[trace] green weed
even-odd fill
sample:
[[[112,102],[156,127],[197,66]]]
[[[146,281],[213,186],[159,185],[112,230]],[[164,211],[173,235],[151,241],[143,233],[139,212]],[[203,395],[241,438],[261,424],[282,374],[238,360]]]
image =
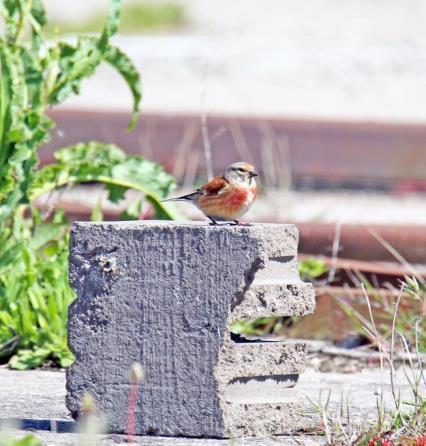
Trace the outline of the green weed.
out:
[[[10,434],[6,432],[0,432],[0,446],[43,446],[43,443],[36,436],[32,434],[28,434],[20,438],[15,438]]]
[[[49,358],[55,360],[62,368],[72,364],[73,358],[67,347],[66,326],[68,306],[74,298],[74,294],[67,283],[68,255],[68,226],[61,211],[57,212],[51,221],[45,223],[36,210],[32,209],[32,218],[15,217],[13,226],[7,229],[3,236],[6,250],[14,249],[14,257],[0,267],[0,357],[4,360],[11,358],[9,363],[12,368],[21,369],[33,368],[41,365]]]
[[[299,262],[299,272],[302,280],[312,282],[319,277],[328,272],[329,268],[325,262],[319,258],[315,257],[310,257]]]
[[[188,21],[183,5],[172,2],[156,2],[151,1],[147,2],[129,3],[123,6],[119,30],[120,34],[138,34],[150,31],[152,32],[169,30],[183,27]],[[96,13],[79,23],[67,22],[62,22],[52,23],[48,28],[49,35],[61,34],[90,33],[96,33],[101,31],[104,20],[103,14]]]

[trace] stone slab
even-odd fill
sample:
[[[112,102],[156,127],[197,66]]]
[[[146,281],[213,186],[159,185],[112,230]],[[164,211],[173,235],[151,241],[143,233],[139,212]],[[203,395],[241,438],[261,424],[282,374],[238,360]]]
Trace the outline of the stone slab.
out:
[[[4,420],[11,419],[15,422],[24,421],[28,429],[43,441],[45,445],[57,446],[82,444],[81,434],[50,431],[51,420],[57,423],[69,423],[69,430],[74,429],[74,424],[65,406],[65,374],[62,370],[57,372],[39,370],[29,371],[14,371],[0,366],[0,425],[4,424]],[[393,408],[388,369],[382,375],[380,369],[366,369],[356,373],[320,373],[313,369],[307,369],[299,378],[299,385],[305,413],[313,417],[314,421],[319,421],[318,414],[313,413],[311,404],[308,399],[317,400],[321,397],[324,403],[330,391],[330,413],[340,413],[340,403],[348,398],[350,410],[354,421],[357,419],[370,420],[377,416],[376,402],[382,388],[385,407],[390,410]],[[305,434],[296,436],[262,437],[230,440],[151,437],[144,436],[135,438],[135,443],[147,446],[271,446],[277,445],[292,446],[299,444],[310,445],[324,445],[324,437]],[[412,394],[403,372],[400,368],[396,373],[395,380],[397,389],[404,401],[412,401]],[[112,446],[125,441],[125,437],[120,435],[96,435],[96,444]],[[22,429],[13,431],[13,436],[21,436],[29,432]]]

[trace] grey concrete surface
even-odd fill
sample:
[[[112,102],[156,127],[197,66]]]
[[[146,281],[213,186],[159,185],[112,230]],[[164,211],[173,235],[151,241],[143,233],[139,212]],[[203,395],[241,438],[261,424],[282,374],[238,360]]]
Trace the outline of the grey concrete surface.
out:
[[[165,34],[149,34],[137,36],[120,36],[114,40],[132,57],[143,76],[144,90],[143,109],[152,111],[200,113],[203,107],[209,113],[233,113],[255,115],[386,121],[426,122],[426,40],[425,26],[426,4],[421,0],[381,0],[306,0],[297,2],[285,0],[175,0],[185,4],[191,24],[182,31]],[[81,96],[69,99],[67,107],[130,109],[130,94],[110,67],[102,67],[93,79],[84,83]],[[108,0],[74,0],[69,9],[58,0],[46,0],[51,14],[69,20],[80,20],[99,9],[104,11]]]
[[[305,428],[305,420],[301,416],[296,393],[288,390],[289,384],[295,384],[297,375],[303,371],[306,345],[300,342],[236,342],[231,338],[230,323],[236,319],[248,319],[276,315],[290,316],[307,314],[315,309],[313,286],[300,281],[296,263],[298,231],[293,225],[212,226],[205,224],[150,222],[140,222],[76,223],[71,232],[70,257],[70,279],[78,297],[70,307],[69,344],[77,359],[67,374],[67,405],[71,412],[78,414],[84,393],[91,394],[106,417],[112,433],[125,432],[127,421],[125,416],[129,391],[129,372],[133,362],[141,363],[145,375],[138,401],[136,415],[139,434],[147,434],[204,437],[225,437],[280,434]]]
[[[0,367],[0,418],[29,419],[35,418],[40,419],[49,419],[53,418],[58,419],[71,420],[69,413],[64,404],[64,383],[65,377],[63,372],[53,372],[47,371],[44,373],[37,371],[33,373],[7,370],[5,367]]]
[[[256,438],[250,438],[229,440],[209,439],[168,438],[152,437],[135,437],[131,443],[127,442],[127,437],[123,435],[99,435],[88,437],[81,434],[66,433],[62,434],[47,432],[38,432],[37,437],[42,441],[45,446],[81,446],[86,445],[95,446],[114,446],[118,444],[131,444],[147,446],[281,446],[296,446],[301,444],[305,446],[319,446],[325,444],[324,440],[320,437],[313,439],[305,435],[292,437]],[[17,439],[25,434],[16,430],[11,432]]]
[[[82,445],[85,438],[81,434],[50,432],[50,420],[69,424],[68,429],[74,429],[74,423],[71,419],[65,406],[65,373],[61,371],[14,371],[0,366],[0,425],[4,425],[4,420],[24,421],[27,427],[33,426],[31,430],[47,445],[57,446],[68,445]],[[304,402],[304,414],[317,422],[319,418],[310,401],[316,402],[321,399],[325,403],[329,393],[331,397],[330,412],[335,417],[340,411],[342,400],[344,407],[349,406],[351,418],[354,422],[362,420],[366,423],[377,418],[376,402],[382,392],[384,397],[384,406],[389,410],[393,409],[391,390],[388,369],[382,375],[380,369],[365,369],[357,373],[321,373],[309,368],[300,376],[298,386]],[[292,446],[297,444],[312,445],[324,444],[321,436],[304,434],[293,437],[287,436],[238,439],[231,441],[225,440],[152,437],[137,437],[135,443],[147,446],[232,446],[268,446],[279,445]],[[401,392],[401,401],[412,401],[412,395],[403,370],[398,369],[395,379],[397,392]],[[109,446],[125,442],[125,437],[118,435],[98,435],[94,437],[96,443]],[[13,431],[13,436],[21,436],[29,432],[22,429]],[[423,394],[426,389],[422,388]]]

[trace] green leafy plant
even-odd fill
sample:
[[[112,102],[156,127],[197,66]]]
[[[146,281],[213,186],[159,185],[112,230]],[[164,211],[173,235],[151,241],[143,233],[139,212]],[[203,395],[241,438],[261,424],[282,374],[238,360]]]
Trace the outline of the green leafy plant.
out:
[[[116,203],[123,199],[126,191],[130,189],[136,190],[142,193],[143,197],[133,203],[126,211],[126,215],[130,218],[137,218],[140,213],[143,199],[147,200],[153,207],[157,218],[164,219],[170,219],[174,216],[169,209],[165,208],[159,200],[167,196],[175,184],[173,178],[165,172],[161,166],[153,162],[138,156],[127,156],[121,149],[114,145],[94,142],[79,144],[56,151],[55,156],[57,163],[49,165],[35,172],[29,191],[29,196],[31,201],[46,193],[63,186],[77,183],[96,182],[103,183],[108,191],[108,196],[111,201]]]
[[[328,272],[329,268],[325,262],[319,258],[315,257],[310,257],[303,260],[299,263],[299,272],[302,280],[307,281],[312,281],[316,279],[327,272]]]
[[[43,446],[43,443],[36,436],[32,434],[28,434],[20,438],[15,438],[7,432],[0,432],[0,446]]]
[[[39,197],[58,188],[86,182],[99,182],[104,184],[111,201],[119,202],[128,189],[135,189],[142,194],[126,212],[126,218],[138,218],[143,201],[150,204],[158,218],[169,219],[174,216],[161,202],[174,185],[173,179],[158,165],[141,157],[128,157],[115,145],[96,142],[83,143],[56,151],[56,163],[42,168],[38,168],[38,149],[49,140],[54,123],[46,114],[46,110],[79,92],[81,82],[95,73],[96,68],[103,62],[110,64],[123,76],[133,96],[133,111],[129,129],[136,125],[141,95],[139,74],[130,59],[118,48],[112,45],[110,39],[117,32],[120,16],[120,0],[110,0],[107,20],[99,37],[81,35],[73,44],[66,41],[47,41],[43,35],[47,22],[42,0],[0,0],[0,17],[4,19],[4,26],[0,32],[0,359],[9,360],[10,367],[21,368],[37,367],[50,358],[62,366],[68,366],[73,359],[67,347],[66,332],[67,309],[74,296],[68,285],[68,226],[62,212],[41,214],[34,208],[34,201]]]
[[[49,140],[49,130],[55,125],[45,112],[51,106],[62,102],[71,94],[78,93],[81,81],[93,74],[100,63],[108,62],[124,77],[134,97],[133,116],[129,127],[134,128],[141,98],[139,74],[128,57],[118,48],[110,44],[110,38],[118,29],[120,0],[110,0],[110,8],[107,21],[100,37],[81,36],[74,45],[61,41],[51,44],[45,42],[42,31],[46,21],[44,10],[40,0],[0,0],[0,15],[5,19],[6,29],[5,34],[0,40],[0,142],[1,146],[0,159],[0,230],[18,205],[28,204],[34,196],[33,182],[38,160],[37,153],[39,146]],[[67,158],[77,164],[85,147],[78,146],[78,155],[72,154],[77,151],[72,148],[63,152],[60,159],[62,168]],[[106,162],[110,159],[115,165],[117,160],[110,148],[107,157],[102,153],[106,147],[101,145],[97,148],[92,142],[89,148],[93,158],[94,152]],[[143,164],[144,160],[140,157],[138,162],[133,161],[131,168],[134,174],[141,173],[139,182],[143,181],[145,170]],[[156,208],[170,217],[158,198],[157,191],[147,194],[156,204]],[[68,178],[69,182],[87,181],[88,176],[75,175]],[[39,176],[37,180],[39,190],[43,188]],[[29,31],[31,37],[23,39]],[[62,179],[58,185],[67,184]]]
[[[13,226],[7,229],[3,236],[6,250],[14,250],[14,259],[0,265],[0,340],[4,340],[0,348],[0,357],[8,358],[17,351],[19,352],[10,359],[10,366],[19,369],[33,368],[42,364],[49,358],[54,359],[62,368],[72,364],[73,358],[67,347],[65,322],[67,318],[68,306],[74,298],[74,294],[66,282],[68,265],[68,226],[61,211],[56,212],[53,219],[48,222],[43,221],[37,210],[32,208],[32,219],[15,216]]]

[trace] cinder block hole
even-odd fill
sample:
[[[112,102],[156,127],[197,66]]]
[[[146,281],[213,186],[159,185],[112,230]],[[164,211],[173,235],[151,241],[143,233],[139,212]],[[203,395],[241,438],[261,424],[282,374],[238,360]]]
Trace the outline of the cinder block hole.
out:
[[[273,340],[275,339],[267,339],[259,337],[247,338],[245,334],[243,333],[240,334],[236,333],[230,332],[231,340],[232,341],[236,343],[256,343],[275,342],[279,342],[283,343],[281,339]]]
[[[227,402],[239,404],[284,403],[294,401],[296,394],[296,390],[292,388],[297,384],[299,374],[290,374],[288,375],[274,375],[264,376],[242,377],[237,377],[231,380],[227,385],[225,391],[225,398]]]
[[[293,325],[294,317],[288,316],[277,317],[266,317],[255,319],[251,319],[237,320],[232,323],[230,327],[230,336],[232,341],[238,343],[261,342],[282,342],[284,333]]]

